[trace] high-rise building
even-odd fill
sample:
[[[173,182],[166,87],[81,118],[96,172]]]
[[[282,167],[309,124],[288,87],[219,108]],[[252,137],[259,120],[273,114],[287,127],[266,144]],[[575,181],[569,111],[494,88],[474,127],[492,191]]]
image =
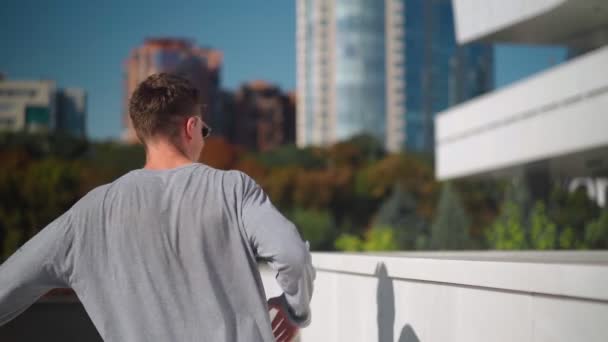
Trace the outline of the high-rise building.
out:
[[[280,88],[264,81],[253,81],[242,85],[233,96],[232,105],[232,115],[234,119],[230,139],[234,143],[253,150],[262,151],[271,150],[279,146],[295,142],[295,95],[292,93],[284,94]]]
[[[128,100],[139,83],[152,74],[162,72],[174,73],[189,79],[199,90],[202,103],[205,107],[204,113],[206,121],[212,126],[219,120],[220,90],[220,73],[223,56],[220,51],[208,48],[197,47],[191,40],[166,38],[167,39],[147,39],[143,45],[134,49],[125,63],[125,84],[123,121],[127,129],[123,135],[123,139],[128,142],[136,142],[137,138],[133,129],[128,112]]]
[[[336,115],[329,114],[335,112],[335,70],[335,37],[336,25],[334,15],[334,1],[298,0],[296,4],[296,51],[297,69],[296,73],[297,87],[297,100],[296,139],[299,146],[327,144],[337,139],[335,130],[336,122]]]
[[[298,93],[297,120],[297,141],[299,146],[328,144],[362,133],[372,134],[385,143],[388,150],[395,151],[406,148],[414,150],[431,150],[433,146],[433,118],[436,113],[450,106],[491,89],[493,82],[493,56],[491,47],[479,44],[460,47],[456,44],[453,26],[453,14],[450,0],[387,0],[379,1],[357,0],[297,0],[297,89]]]
[[[7,131],[44,132],[59,131],[80,137],[85,137],[86,105],[86,92],[78,88],[59,89],[54,81],[46,80],[1,80],[0,85],[0,130]]]
[[[485,44],[472,44],[460,46],[456,43],[454,27],[454,17],[451,0],[407,0],[405,4],[403,21],[401,25],[404,29],[403,63],[404,69],[404,107],[395,111],[398,116],[406,115],[401,129],[406,133],[404,137],[388,134],[389,138],[394,138],[389,147],[395,149],[404,143],[408,150],[421,151],[432,151],[434,144],[434,117],[440,111],[491,90],[493,86],[493,46]]]
[[[75,136],[82,137],[86,137],[86,108],[87,98],[86,93],[83,89],[77,88],[67,88],[59,91],[57,95],[57,106],[58,110],[57,123],[57,130],[65,132]]]

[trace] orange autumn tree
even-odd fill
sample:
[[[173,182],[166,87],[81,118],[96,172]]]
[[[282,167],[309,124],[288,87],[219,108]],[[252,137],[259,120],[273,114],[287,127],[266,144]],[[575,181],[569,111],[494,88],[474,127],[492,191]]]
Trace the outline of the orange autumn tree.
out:
[[[218,136],[211,136],[205,140],[205,147],[201,155],[200,162],[218,169],[226,170],[234,168],[239,153],[236,147],[228,142],[224,137]]]

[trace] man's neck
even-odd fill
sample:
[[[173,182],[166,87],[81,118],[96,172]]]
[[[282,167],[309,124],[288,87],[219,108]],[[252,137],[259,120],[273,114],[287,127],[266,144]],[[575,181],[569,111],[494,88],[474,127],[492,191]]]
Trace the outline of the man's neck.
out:
[[[194,163],[192,161],[187,159],[182,159],[184,160],[163,160],[161,161],[147,160],[146,164],[144,165],[144,169],[155,170],[162,170],[171,169],[190,164]]]
[[[171,169],[193,163],[192,161],[179,151],[173,147],[166,144],[159,144],[155,145],[147,146],[146,160],[146,164],[144,165],[144,169],[159,170]]]

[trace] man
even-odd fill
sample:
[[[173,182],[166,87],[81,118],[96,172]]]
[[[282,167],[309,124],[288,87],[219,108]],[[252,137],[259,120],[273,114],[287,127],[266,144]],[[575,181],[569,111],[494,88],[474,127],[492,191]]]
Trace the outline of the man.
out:
[[[276,210],[260,187],[242,172],[217,170],[196,162],[204,146],[204,138],[210,131],[203,121],[197,91],[187,80],[167,74],[150,75],[136,90],[130,101],[130,114],[136,133],[145,146],[147,160],[144,168],[132,171],[113,182],[94,189],[24,245],[0,267],[0,326],[14,318],[50,289],[57,287],[70,287],[74,289],[104,341],[248,341],[289,341],[296,331],[310,322],[310,302],[315,274],[308,249],[293,225]],[[257,265],[257,259],[265,260],[277,273],[277,280],[285,294],[267,302]],[[268,307],[279,311],[271,326]]]

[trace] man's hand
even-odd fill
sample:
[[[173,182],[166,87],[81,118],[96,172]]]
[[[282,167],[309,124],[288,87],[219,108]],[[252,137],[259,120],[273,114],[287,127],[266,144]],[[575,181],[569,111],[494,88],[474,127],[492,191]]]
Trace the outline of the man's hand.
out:
[[[285,308],[281,298],[279,297],[269,298],[268,303],[269,309],[272,320],[272,326],[273,334],[277,342],[289,342],[296,335],[299,330],[298,326],[292,323],[288,317],[289,314],[285,311]]]

